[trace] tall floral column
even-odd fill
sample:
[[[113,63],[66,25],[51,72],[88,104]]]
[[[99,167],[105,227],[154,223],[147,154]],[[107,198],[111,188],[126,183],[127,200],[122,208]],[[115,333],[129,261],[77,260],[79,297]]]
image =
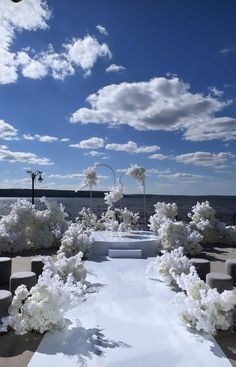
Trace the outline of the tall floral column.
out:
[[[83,173],[83,181],[84,187],[86,187],[88,186],[90,190],[90,211],[92,208],[92,189],[97,183],[98,179],[96,173],[96,168],[94,167],[88,167]]]
[[[126,175],[127,173],[127,175],[132,177],[137,180],[139,184],[139,188],[140,188],[144,195],[144,230],[146,227],[146,197],[145,182],[146,174],[145,176],[146,169],[135,164],[136,165],[131,165],[131,167],[127,169]]]

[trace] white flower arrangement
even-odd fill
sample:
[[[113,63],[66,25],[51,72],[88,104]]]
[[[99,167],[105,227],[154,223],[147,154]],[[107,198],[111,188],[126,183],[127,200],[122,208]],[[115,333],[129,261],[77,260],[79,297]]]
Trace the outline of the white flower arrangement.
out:
[[[83,207],[83,208],[79,213],[79,217],[76,218],[76,222],[79,223],[81,223],[83,225],[84,229],[91,229],[96,230],[97,228],[97,216],[94,214],[90,208],[87,208]]]
[[[104,213],[102,213],[101,218],[99,222],[99,227],[100,225],[101,230],[112,231],[118,231],[119,225],[119,221],[118,214],[119,210],[117,209],[118,208],[114,209],[110,206],[106,209],[108,210]]]
[[[127,231],[138,230],[139,228],[139,223],[140,216],[138,212],[133,213],[133,212],[129,210],[125,207],[125,208],[120,210],[119,212],[119,216],[120,224],[118,228],[118,231]]]
[[[190,270],[191,266],[191,262],[184,254],[184,248],[180,247],[169,252],[167,251],[162,251],[162,255],[157,257],[155,261],[149,264],[149,266],[146,271],[146,275],[150,275],[154,278],[159,278],[165,282],[170,285],[176,285],[175,279],[177,275],[181,275],[181,273],[188,274]]]
[[[38,283],[28,291],[25,285],[21,285],[17,289],[11,305],[9,308],[9,316],[3,319],[1,331],[7,331],[9,325],[11,326],[17,334],[23,334],[29,331],[34,331],[42,334],[47,331],[57,328],[62,328],[65,323],[65,312],[70,308],[77,304],[82,294],[82,288],[75,284],[72,275],[68,275],[65,283],[58,274],[53,274],[50,270],[45,270],[39,278]]]
[[[138,212],[134,213],[126,208],[122,209],[117,208],[113,209],[110,205],[106,212],[101,214],[101,218],[97,223],[96,229],[110,231],[122,231],[120,232],[127,231],[136,230],[140,227],[138,222],[140,217]]]
[[[117,185],[112,188],[110,192],[105,193],[105,197],[104,198],[105,202],[108,206],[112,206],[113,204],[117,202],[121,199],[123,198],[124,189],[123,185]]]
[[[12,205],[10,213],[0,219],[0,252],[17,252],[32,248],[48,248],[57,246],[61,237],[68,226],[68,223],[66,219],[67,215],[64,211],[63,205],[58,205],[54,202],[43,198],[42,200],[48,209],[41,211],[36,209],[28,200],[20,199]]]
[[[226,226],[224,222],[220,222],[215,216],[216,212],[210,205],[208,201],[200,203],[198,202],[192,209],[192,213],[188,213],[188,215],[191,220],[190,224],[192,228],[197,230],[201,233],[203,237],[201,242],[204,244],[214,243],[229,244],[236,244],[236,228],[232,226]]]
[[[59,249],[58,253],[64,253],[66,257],[70,257],[75,255],[81,252],[85,255],[87,255],[91,249],[94,240],[91,233],[87,230],[84,230],[84,228],[82,224],[78,223],[73,223],[71,224],[70,224],[67,230],[64,234],[61,240],[61,245]]]
[[[143,167],[141,167],[136,164],[134,165],[130,165],[132,166],[128,168],[126,172],[127,175],[132,177],[138,181],[140,185],[141,190],[144,190],[145,181],[146,175],[145,176],[146,169]]]
[[[95,186],[96,186],[98,179],[96,172],[96,167],[88,167],[83,173],[83,183],[85,187],[88,186],[92,191],[92,187]]]
[[[179,247],[183,247],[186,253],[190,255],[195,255],[201,252],[202,248],[199,243],[203,237],[196,231],[192,231],[189,225],[187,225],[183,222],[174,222],[170,219],[166,219],[166,221],[161,224],[158,231],[158,235],[160,238],[163,249],[169,251]]]
[[[175,277],[176,282],[181,289],[185,291],[177,294],[175,300],[176,304],[179,309],[179,313],[182,320],[186,325],[196,329],[199,331],[201,330],[214,335],[219,330],[227,330],[232,327],[232,317],[233,309],[236,304],[236,295],[234,291],[225,291],[222,293],[218,293],[216,289],[212,289],[203,281],[198,276],[194,267],[191,267],[189,274],[182,274]]]
[[[54,274],[54,275],[58,274],[63,281],[66,282],[69,275],[70,274],[72,275],[75,283],[78,284],[78,281],[79,282],[83,283],[86,278],[87,274],[87,271],[82,260],[83,254],[84,253],[80,252],[74,256],[68,257],[67,258],[63,252],[57,254],[56,262],[53,262],[51,258],[47,256],[43,258],[44,265],[44,269],[42,270],[46,271],[48,270]]]
[[[149,221],[150,223],[149,228],[156,233],[157,233],[160,227],[160,225],[168,219],[172,220],[173,222],[176,218],[178,214],[178,208],[176,203],[172,203],[158,202],[154,205],[155,211],[155,213],[152,217],[151,215]]]

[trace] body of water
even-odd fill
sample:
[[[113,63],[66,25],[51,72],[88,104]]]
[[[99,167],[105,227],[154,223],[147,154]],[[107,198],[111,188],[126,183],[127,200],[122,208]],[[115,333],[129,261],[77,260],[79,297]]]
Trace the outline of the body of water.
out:
[[[200,202],[208,200],[210,204],[216,211],[216,217],[230,225],[234,224],[236,219],[236,196],[164,196],[154,195],[151,197],[146,197],[146,206],[147,218],[154,213],[154,205],[159,201],[169,203],[175,202],[178,206],[178,219],[181,220],[188,221],[189,219],[187,215],[198,200]],[[89,198],[49,198],[58,203],[62,203],[69,216],[69,218],[73,220],[78,214],[83,207],[89,207],[90,203]],[[143,196],[139,197],[132,197],[124,198],[114,206],[118,208],[122,208],[126,207],[133,211],[138,211],[143,219],[144,209],[144,205]],[[19,198],[0,198],[0,216],[9,214],[12,204]],[[106,205],[103,198],[92,198],[92,209],[95,214],[99,215],[107,209]],[[39,198],[35,198],[35,204],[37,209],[45,209],[45,205],[41,203]],[[28,197],[27,200],[31,200]]]

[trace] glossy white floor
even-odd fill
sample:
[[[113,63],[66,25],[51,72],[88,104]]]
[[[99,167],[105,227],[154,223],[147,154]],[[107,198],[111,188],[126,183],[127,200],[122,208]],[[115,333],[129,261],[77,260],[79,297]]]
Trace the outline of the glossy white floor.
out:
[[[190,332],[180,322],[173,305],[174,292],[163,283],[145,278],[145,270],[148,262],[153,260],[149,259],[114,259],[106,261],[87,261],[87,268],[94,274],[90,274],[90,280],[98,291],[88,295],[88,299],[68,313],[68,327],[61,331],[56,331],[45,336],[28,367],[56,366],[61,367],[73,367],[77,366],[90,367],[154,367],[158,366],[169,367],[232,366],[213,338]]]

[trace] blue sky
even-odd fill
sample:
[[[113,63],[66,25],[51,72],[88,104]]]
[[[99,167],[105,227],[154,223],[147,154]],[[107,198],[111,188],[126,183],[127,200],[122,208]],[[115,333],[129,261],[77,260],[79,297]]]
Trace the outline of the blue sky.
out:
[[[111,166],[116,170],[117,178],[132,164],[137,164],[146,168],[146,187],[148,193],[198,195],[203,194],[236,195],[235,159],[236,155],[236,76],[235,72],[236,50],[236,1],[186,1],[150,0],[146,1],[74,0],[23,0],[17,4],[7,0],[0,0],[0,11],[0,187],[30,187],[30,181],[25,172],[27,168],[43,170],[45,179],[40,187],[52,189],[76,189],[82,185],[82,171],[98,162]],[[96,188],[107,190],[112,184],[111,171],[106,167],[98,167],[97,174],[101,177]],[[129,177],[123,176],[126,192],[138,192],[137,184]]]

